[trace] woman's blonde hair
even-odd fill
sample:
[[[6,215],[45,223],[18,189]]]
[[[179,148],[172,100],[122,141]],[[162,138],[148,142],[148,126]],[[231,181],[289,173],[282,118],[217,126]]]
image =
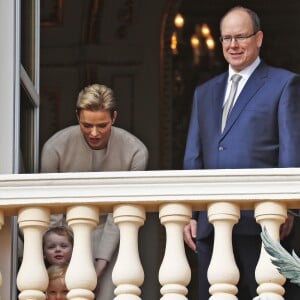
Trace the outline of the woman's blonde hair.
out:
[[[84,109],[89,110],[108,110],[113,117],[113,112],[117,110],[116,102],[113,91],[108,87],[104,85],[96,84],[92,84],[82,89],[79,94],[77,99],[76,110],[78,116],[80,111]]]

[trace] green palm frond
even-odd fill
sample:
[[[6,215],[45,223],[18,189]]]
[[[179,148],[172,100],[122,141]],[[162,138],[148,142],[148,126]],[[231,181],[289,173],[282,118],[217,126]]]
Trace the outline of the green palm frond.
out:
[[[271,257],[271,260],[274,266],[275,265],[279,272],[293,283],[300,285],[300,259],[293,250],[291,255],[287,250],[283,248],[279,241],[273,240],[268,233],[266,228],[264,227],[262,231],[261,236],[264,247],[266,251]]]

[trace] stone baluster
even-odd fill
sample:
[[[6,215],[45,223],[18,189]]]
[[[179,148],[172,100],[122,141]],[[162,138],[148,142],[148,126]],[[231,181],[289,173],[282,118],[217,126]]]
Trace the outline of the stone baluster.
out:
[[[256,280],[259,285],[257,291],[260,296],[266,296],[273,300],[283,300],[284,289],[282,286],[285,282],[285,278],[280,274],[276,268],[271,262],[270,258],[268,254],[262,245],[260,257],[257,265],[255,274]],[[279,232],[280,226],[285,220],[287,216],[287,212],[286,205],[281,202],[277,202],[267,201],[265,202],[256,203],[255,208],[255,213],[256,221],[260,224],[262,228],[265,226],[269,234],[274,240],[279,240]]]
[[[139,227],[143,225],[145,220],[145,211],[142,206],[121,204],[114,207],[113,217],[120,230],[120,242],[118,256],[113,270],[112,277],[113,281],[116,286],[116,288],[114,292],[116,296],[113,300],[120,300],[124,299],[129,300],[140,300],[141,291],[139,287],[141,286],[144,280],[144,272],[140,260],[138,248],[138,233]]]
[[[166,235],[166,244],[164,257],[159,272],[159,281],[162,286],[161,291],[162,296],[161,300],[186,300],[188,291],[186,287],[189,283],[191,278],[191,271],[186,257],[183,236],[183,229],[185,225],[189,223],[192,211],[190,205],[178,203],[168,203],[160,206],[159,213],[161,224],[165,225]]]
[[[17,286],[20,291],[19,298],[21,300],[33,299],[38,300],[44,300],[45,296],[44,291],[46,291],[48,284],[48,274],[43,260],[42,237],[44,231],[49,227],[50,215],[49,209],[42,207],[29,207],[27,208],[20,209],[18,217],[19,229],[23,231],[24,239],[23,260],[17,276]]]
[[[97,284],[97,277],[93,262],[92,251],[91,235],[93,228],[99,223],[99,209],[94,206],[87,206],[80,205],[76,206],[70,207],[67,210],[66,218],[69,225],[73,231],[74,237],[74,243],[71,261],[70,262],[66,274],[66,284],[69,291],[67,296],[69,300],[76,299],[84,300],[82,299],[90,300],[94,299],[94,295],[93,291]]]
[[[4,224],[4,214],[2,210],[0,210],[0,229],[2,229],[2,227]],[[2,285],[2,275],[0,271],[0,288]]]
[[[212,258],[208,270],[208,280],[211,285],[209,291],[211,295],[210,300],[237,300],[236,293],[237,295],[238,290],[236,286],[239,280],[239,271],[234,258],[232,243],[232,231],[234,224],[238,222],[240,215],[239,205],[227,202],[217,202],[208,205],[208,215],[209,221],[214,225],[214,242]]]

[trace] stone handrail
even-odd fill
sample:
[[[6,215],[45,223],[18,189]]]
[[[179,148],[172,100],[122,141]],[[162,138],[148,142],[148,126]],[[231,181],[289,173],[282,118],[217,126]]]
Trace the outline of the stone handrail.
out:
[[[115,221],[120,229],[120,242],[118,258],[113,273],[113,280],[116,286],[115,293],[115,300],[140,300],[141,286],[144,280],[144,273],[138,253],[138,230],[144,224],[146,212],[158,212],[160,220],[166,231],[166,242],[164,256],[158,276],[161,286],[161,300],[186,300],[187,286],[191,277],[191,272],[185,255],[182,230],[189,220],[192,210],[208,210],[209,219],[215,230],[213,256],[208,272],[210,285],[211,300],[236,300],[236,285],[240,276],[232,254],[231,237],[233,225],[238,222],[241,209],[254,209],[257,222],[266,227],[273,238],[279,239],[279,228],[286,218],[287,208],[300,208],[300,169],[289,168],[283,169],[206,170],[182,171],[163,171],[39,174],[0,175],[0,226],[4,223],[5,216],[17,216],[19,225],[24,234],[24,246],[23,259],[17,278],[17,284],[20,291],[19,299],[45,299],[44,292],[48,284],[48,280],[42,254],[42,233],[48,226],[50,213],[66,213],[68,223],[74,231],[74,246],[72,258],[66,276],[66,280],[69,290],[68,299],[93,299],[93,290],[96,284],[96,275],[92,264],[90,236],[92,229],[97,225],[99,212],[113,212]],[[271,296],[273,300],[283,300],[284,290],[282,286],[285,280],[275,269],[263,248],[256,270],[256,279],[259,285],[257,294]]]

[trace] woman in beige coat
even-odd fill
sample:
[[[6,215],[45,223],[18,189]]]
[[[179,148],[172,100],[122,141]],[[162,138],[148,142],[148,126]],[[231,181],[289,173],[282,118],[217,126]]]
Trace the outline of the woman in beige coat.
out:
[[[41,172],[89,172],[112,171],[124,171],[145,170],[148,160],[148,151],[144,144],[135,136],[123,129],[113,126],[117,117],[116,102],[112,90],[104,85],[94,84],[83,89],[79,94],[76,107],[76,112],[79,124],[63,129],[52,136],[45,144],[42,151],[41,162]],[[95,261],[95,266],[98,277],[98,285],[96,291],[96,299],[106,300],[110,300],[114,298],[113,292],[114,288],[111,277],[119,240],[119,230],[113,221],[112,214],[101,215],[99,226],[93,231],[93,253]],[[60,215],[52,216],[52,225],[58,225],[64,222],[64,217]]]

